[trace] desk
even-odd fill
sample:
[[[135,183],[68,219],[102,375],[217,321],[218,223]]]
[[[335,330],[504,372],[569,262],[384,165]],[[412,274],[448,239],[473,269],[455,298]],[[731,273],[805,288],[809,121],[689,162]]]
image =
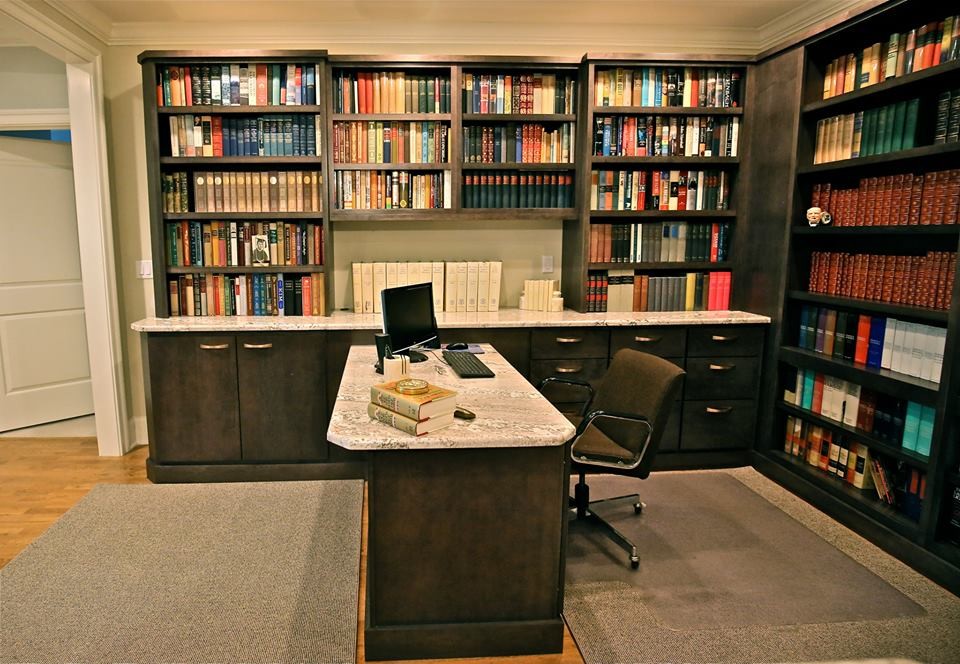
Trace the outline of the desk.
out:
[[[495,378],[463,380],[444,366],[445,375],[437,374],[438,359],[412,365],[411,375],[459,391],[457,403],[477,413],[474,421],[457,420],[453,426],[415,439],[367,417],[370,385],[381,379],[372,368],[377,356],[373,346],[351,346],[327,433],[329,441],[348,450],[369,451],[365,654],[368,659],[401,659],[498,656],[561,651],[564,559],[569,466],[566,442],[573,436],[574,427],[489,344],[481,358],[496,374]]]

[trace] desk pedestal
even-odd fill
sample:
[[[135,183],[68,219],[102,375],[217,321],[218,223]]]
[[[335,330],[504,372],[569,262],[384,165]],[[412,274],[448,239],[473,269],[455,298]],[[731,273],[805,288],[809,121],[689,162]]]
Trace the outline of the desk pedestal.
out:
[[[563,555],[565,551],[568,467],[565,444],[547,447],[375,451],[370,454],[369,511],[365,637],[366,660],[500,656],[562,651]]]

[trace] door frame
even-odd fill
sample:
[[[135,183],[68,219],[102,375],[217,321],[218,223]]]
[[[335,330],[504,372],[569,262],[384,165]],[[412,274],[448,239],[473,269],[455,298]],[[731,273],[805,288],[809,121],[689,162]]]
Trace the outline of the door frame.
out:
[[[25,0],[0,0],[0,12],[16,22],[28,43],[64,62],[66,66],[70,127],[83,295],[87,339],[99,455],[104,456],[121,456],[127,452],[131,443],[126,397],[113,233],[106,140],[102,63],[104,45],[91,36],[85,36],[81,29],[60,21]]]

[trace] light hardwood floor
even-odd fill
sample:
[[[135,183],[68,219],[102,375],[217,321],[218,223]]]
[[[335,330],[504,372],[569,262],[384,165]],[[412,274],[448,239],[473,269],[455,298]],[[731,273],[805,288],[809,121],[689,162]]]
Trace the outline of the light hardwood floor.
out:
[[[0,567],[4,566],[75,504],[97,483],[148,483],[145,472],[147,448],[139,448],[121,458],[98,456],[96,442],[94,438],[77,439],[0,438]],[[442,660],[424,660],[421,664],[441,661],[452,662],[477,662],[509,664],[582,664],[583,660],[569,632],[565,628],[563,654],[501,658]],[[364,663],[362,599],[365,591],[366,539],[366,505],[363,514],[363,539],[361,551],[361,578],[357,662]]]

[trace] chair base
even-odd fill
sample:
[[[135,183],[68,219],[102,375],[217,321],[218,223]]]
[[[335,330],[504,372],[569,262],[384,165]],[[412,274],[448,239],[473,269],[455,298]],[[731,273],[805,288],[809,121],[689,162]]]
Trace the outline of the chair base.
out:
[[[588,521],[601,527],[609,537],[627,553],[632,568],[636,570],[639,566],[639,558],[636,547],[628,538],[611,524],[596,514],[590,509],[593,505],[627,499],[631,499],[634,506],[635,514],[640,514],[646,505],[640,501],[639,494],[631,494],[593,501],[589,501],[589,487],[585,481],[585,474],[581,472],[579,481],[575,486],[575,496],[570,498],[570,506],[575,509],[577,519]]]

